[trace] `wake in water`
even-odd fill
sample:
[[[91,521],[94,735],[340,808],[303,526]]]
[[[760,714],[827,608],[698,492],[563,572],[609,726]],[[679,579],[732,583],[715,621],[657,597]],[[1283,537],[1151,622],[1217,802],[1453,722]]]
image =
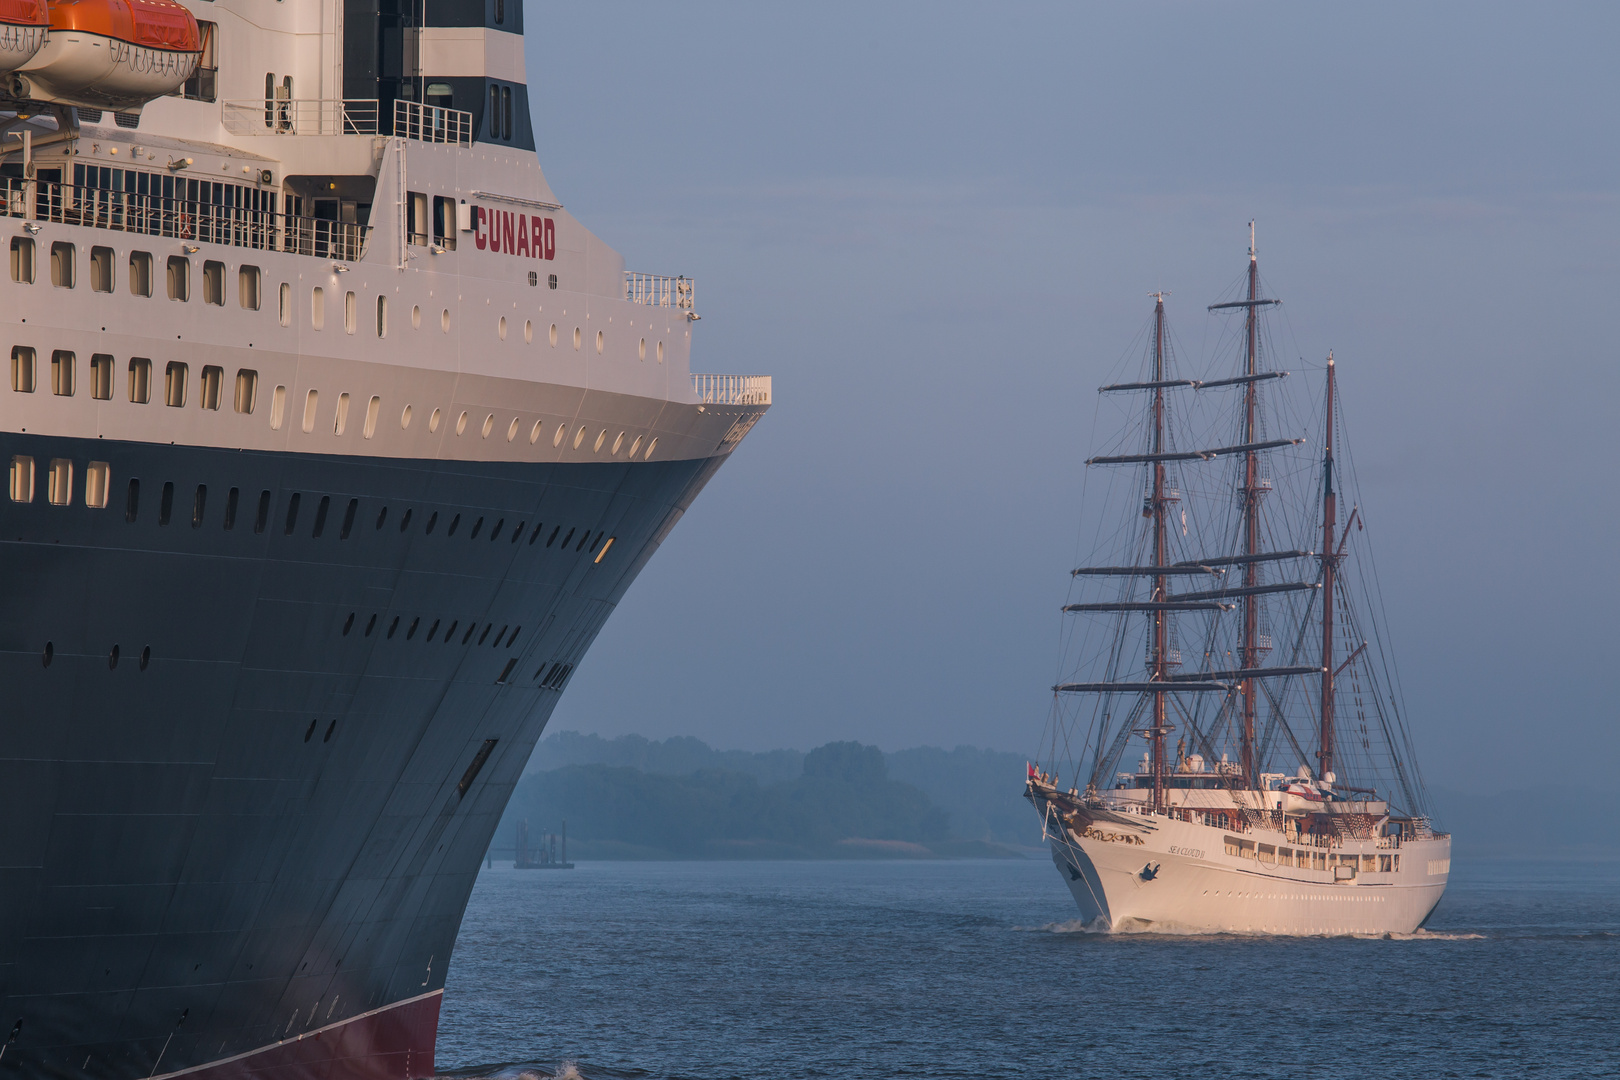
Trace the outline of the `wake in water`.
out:
[[[575,1061],[564,1061],[552,1066],[532,1063],[481,1065],[441,1073],[435,1080],[519,1080],[637,1080],[650,1074],[640,1070],[628,1071],[593,1065],[589,1074],[582,1072]]]

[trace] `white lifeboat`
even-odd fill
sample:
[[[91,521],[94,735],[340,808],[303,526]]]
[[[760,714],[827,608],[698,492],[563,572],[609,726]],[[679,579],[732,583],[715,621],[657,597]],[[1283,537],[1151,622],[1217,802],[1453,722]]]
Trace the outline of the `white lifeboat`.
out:
[[[0,74],[11,73],[32,59],[44,44],[49,24],[46,0],[0,0]]]
[[[14,75],[13,97],[98,108],[129,110],[178,89],[194,72],[203,50],[199,28],[192,14],[173,0],[50,0],[49,8],[50,31],[42,48]]]

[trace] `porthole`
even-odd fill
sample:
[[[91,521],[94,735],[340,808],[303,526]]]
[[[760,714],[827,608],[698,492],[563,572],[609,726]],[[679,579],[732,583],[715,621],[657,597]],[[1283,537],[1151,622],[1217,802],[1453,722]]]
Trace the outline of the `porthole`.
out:
[[[582,332],[580,328],[576,327],[573,332],[573,347],[576,351],[580,349],[582,341]]]
[[[529,440],[532,445],[538,442],[542,431],[543,421],[537,419],[532,427]]]
[[[493,429],[494,423],[494,417],[492,413],[487,415],[485,420],[482,425],[481,430],[481,438],[487,438]]]
[[[644,337],[639,340],[638,353],[638,359],[644,361],[646,357],[646,341]]]
[[[398,528],[401,533],[405,532],[408,528],[414,511],[408,507],[402,517]]]
[[[430,627],[424,638],[425,642],[430,642],[434,637],[441,623],[441,620],[436,619]]]
[[[444,639],[444,643],[450,643],[459,624],[459,620],[455,620],[448,628]]]
[[[407,630],[406,636],[406,640],[412,640],[419,626],[420,621],[420,617],[415,617]]]
[[[420,329],[421,323],[421,311],[419,305],[413,305],[411,312],[411,322],[413,329]]]
[[[509,543],[515,545],[521,538],[526,525],[526,521],[520,521],[514,529],[511,536]]]
[[[532,546],[536,541],[540,533],[543,529],[543,522],[537,522],[529,537],[528,544]]]
[[[593,451],[599,453],[606,439],[606,429],[602,429],[599,433],[594,442]]]
[[[336,719],[334,718],[329,724],[323,737],[323,743],[330,741],[335,731]]]
[[[374,612],[370,617],[362,636],[369,637],[375,629],[378,616]]]
[[[143,647],[139,663],[139,669],[143,671],[147,669],[150,663],[151,657],[151,646]]]
[[[441,419],[441,409],[435,408],[430,416],[428,427],[430,433],[436,433],[440,425]]]
[[[533,339],[533,334],[532,321],[525,319],[524,326],[524,339],[526,343],[532,343]]]
[[[664,342],[658,341],[656,348],[656,355],[658,363],[662,363],[664,359]]]
[[[498,338],[503,341],[507,338],[507,321],[505,316],[501,316],[498,321]]]
[[[385,523],[388,510],[386,505],[380,509],[375,525],[375,530],[381,530]]]
[[[118,664],[120,655],[120,650],[118,645],[114,644],[111,649],[109,654],[108,661],[109,670],[115,670]]]
[[[454,515],[447,529],[447,537],[454,535],[459,525],[462,516],[459,513]]]
[[[395,616],[392,620],[386,633],[385,637],[390,640],[393,638],[398,628],[400,620],[400,616]]]
[[[456,435],[459,436],[463,434],[466,428],[467,424],[468,415],[466,411],[462,411],[458,417],[455,430]]]
[[[469,534],[469,539],[476,539],[480,532],[484,519],[485,518],[479,517],[476,520]]]
[[[478,643],[481,647],[484,644],[488,637],[492,628],[492,624],[486,624],[484,631],[479,637]]]
[[[45,643],[42,655],[42,666],[49,667],[52,662],[54,655],[54,647],[53,643],[49,641]]]
[[[477,628],[476,621],[469,626],[464,635],[461,642],[462,645],[467,645]]]
[[[355,612],[350,612],[346,619],[341,632],[343,636],[348,636],[352,629],[355,619]]]
[[[323,533],[330,506],[330,496],[323,496],[318,504],[312,531],[311,538],[320,538]]]
[[[552,347],[557,346],[558,336],[558,328],[556,323],[550,324],[549,335],[549,342]]]
[[[618,454],[623,445],[623,441],[625,436],[625,432],[619,432],[612,445],[611,454],[615,456]]]
[[[500,632],[495,635],[493,646],[497,648],[500,647],[502,638],[505,634],[508,627],[507,625],[503,625]]]
[[[559,446],[567,431],[566,425],[559,425],[553,436],[553,448]]]
[[[644,456],[644,460],[650,460],[658,441],[657,437],[654,437],[649,443]]]
[[[401,429],[408,429],[410,425],[412,417],[412,406],[408,404],[402,410],[400,419]]]
[[[441,315],[441,330],[446,333],[449,333],[451,320],[450,313],[447,308],[442,310]]]
[[[500,518],[492,529],[490,536],[490,542],[495,542],[500,535],[504,526],[504,518]],[[518,527],[521,532],[521,525]]]
[[[628,456],[629,458],[633,459],[639,451],[642,441],[642,436],[638,435],[632,443]]]
[[[553,528],[553,530],[548,538],[546,545],[546,548],[551,548],[561,530],[560,525]],[[572,536],[572,530],[569,535]]]
[[[309,724],[304,737],[304,742],[308,743],[311,739],[315,731],[318,722],[316,719],[312,719]]]
[[[436,511],[431,513],[429,518],[425,526],[425,535],[431,535],[437,523],[438,515]]]
[[[596,350],[599,355],[603,354],[605,342],[604,331],[598,331],[596,335]]]
[[[506,438],[509,443],[514,441],[520,429],[521,423],[519,418],[514,417],[510,423]]]
[[[583,443],[586,433],[586,429],[582,426],[577,428],[573,442],[573,449],[578,450]]]

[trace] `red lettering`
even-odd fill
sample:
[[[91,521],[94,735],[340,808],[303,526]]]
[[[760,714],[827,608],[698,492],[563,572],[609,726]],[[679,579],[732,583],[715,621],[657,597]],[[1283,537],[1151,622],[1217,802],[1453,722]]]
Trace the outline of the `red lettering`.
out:
[[[548,218],[544,219],[544,259],[549,260],[555,260],[555,229],[553,219]]]
[[[530,252],[530,244],[528,224],[528,219],[526,215],[517,215],[517,240],[515,253],[521,256],[528,256]]]
[[[543,230],[542,219],[537,216],[529,218],[531,244],[531,253],[533,258],[540,259],[544,258]]]
[[[484,233],[485,213],[484,208],[475,206],[473,210],[473,218],[475,226],[475,243],[477,248],[481,250],[485,249],[487,245],[487,240]]]
[[[502,250],[506,253],[511,254],[515,252],[514,239],[514,229],[513,214],[509,212],[501,212]]]

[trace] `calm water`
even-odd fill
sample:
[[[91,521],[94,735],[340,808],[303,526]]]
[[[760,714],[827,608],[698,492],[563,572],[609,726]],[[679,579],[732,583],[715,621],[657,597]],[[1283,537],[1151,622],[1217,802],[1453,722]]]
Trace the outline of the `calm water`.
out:
[[[1069,931],[1073,904],[1048,860],[1020,862],[582,863],[572,872],[485,870],[472,897],[447,984],[438,1052],[440,1068],[481,1075],[566,1072],[570,1064],[585,1078],[1000,1077],[1591,1077],[1620,1075],[1620,865],[1462,863],[1426,934],[1405,940],[1118,936]]]

